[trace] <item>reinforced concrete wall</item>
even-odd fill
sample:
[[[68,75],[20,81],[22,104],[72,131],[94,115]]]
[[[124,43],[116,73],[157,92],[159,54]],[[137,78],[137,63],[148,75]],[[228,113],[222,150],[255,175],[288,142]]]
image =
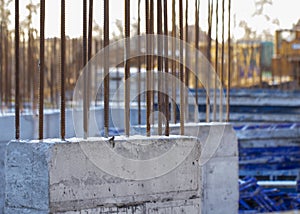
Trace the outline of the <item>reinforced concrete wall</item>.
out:
[[[202,133],[200,138],[184,136],[158,137],[148,137],[135,136],[128,138],[116,137],[113,143],[103,138],[94,138],[87,140],[72,139],[67,142],[52,140],[21,142],[11,141],[7,147],[6,170],[5,213],[99,213],[234,213],[238,213],[238,174],[237,141],[231,126],[227,124],[218,124],[214,130],[209,126],[198,125],[197,133]],[[203,155],[203,152],[207,152],[206,143],[211,140],[210,135],[216,136],[221,134],[221,140],[212,156]],[[196,130],[194,126],[185,130]],[[173,127],[171,132],[176,132],[177,128]]]

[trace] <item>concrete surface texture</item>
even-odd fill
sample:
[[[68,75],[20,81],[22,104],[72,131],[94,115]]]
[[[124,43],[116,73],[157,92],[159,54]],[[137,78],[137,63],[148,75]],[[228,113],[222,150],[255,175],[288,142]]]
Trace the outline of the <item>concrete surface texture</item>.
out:
[[[27,142],[10,142],[7,147],[6,170],[5,213],[126,213],[238,213],[238,176],[237,141],[230,125],[222,124],[210,134],[224,130],[219,146],[213,156],[209,158],[200,155],[205,148],[204,142],[195,137],[174,136],[168,137],[150,137],[135,136],[128,138],[116,137],[113,143],[103,138],[92,138],[87,140],[71,139],[67,142],[56,140],[33,141]],[[203,134],[210,126],[203,126]],[[208,133],[205,138],[210,138]],[[206,161],[205,165],[200,161]]]

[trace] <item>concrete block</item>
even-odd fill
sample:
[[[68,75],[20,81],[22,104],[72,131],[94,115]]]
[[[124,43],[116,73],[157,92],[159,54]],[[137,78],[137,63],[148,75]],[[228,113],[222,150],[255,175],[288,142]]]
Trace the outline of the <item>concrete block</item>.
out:
[[[238,178],[238,157],[236,156],[234,157],[219,157],[210,159],[202,168],[202,174],[204,190],[203,193],[203,210],[207,213],[221,214],[228,213],[223,211],[226,206],[226,210],[237,211],[238,209],[238,205],[239,191],[237,182]]]
[[[201,179],[199,166],[197,162],[201,151],[199,141],[192,137],[154,137],[150,138],[142,137],[135,137],[131,138],[116,138],[114,148],[109,147],[108,142],[100,139],[93,139],[85,141],[78,141],[74,139],[69,142],[52,141],[10,142],[7,148],[6,169],[6,211],[23,209],[37,211],[41,213],[56,212],[62,212],[95,208],[100,205],[106,207],[120,207],[130,204],[143,204],[150,201],[181,200],[192,198],[199,198],[202,190],[200,185]],[[120,175],[106,172],[106,167],[102,168],[98,165],[110,157],[106,154],[109,148],[129,161],[123,164],[112,158],[110,168],[118,168],[122,170]],[[168,155],[164,154],[172,150],[174,146],[179,146],[178,151],[183,152],[186,148],[191,149],[184,159],[173,162],[172,156],[157,162],[152,161]],[[158,171],[156,176],[150,173],[159,168],[164,169],[165,164],[168,170],[163,172]],[[128,179],[129,175],[136,175],[136,179]],[[137,177],[145,175],[150,176],[141,179]],[[168,164],[172,164],[174,168],[170,168]],[[146,162],[151,159],[152,163]]]

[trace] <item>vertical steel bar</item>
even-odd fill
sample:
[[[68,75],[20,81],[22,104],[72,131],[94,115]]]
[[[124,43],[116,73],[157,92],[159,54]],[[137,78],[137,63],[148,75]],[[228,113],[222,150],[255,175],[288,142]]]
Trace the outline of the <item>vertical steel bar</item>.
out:
[[[138,38],[138,83],[137,81],[138,87],[137,86],[138,90],[138,124],[141,125],[141,94],[141,59],[140,55],[141,43],[140,38]],[[140,36],[140,8],[141,0],[138,0],[138,22],[137,31],[137,35]]]
[[[198,82],[199,70],[198,61],[199,53],[198,55],[199,41],[199,9],[200,1],[196,0],[195,1],[195,110],[194,121],[197,122],[198,122],[198,101]]]
[[[231,31],[230,27],[231,27],[230,23],[231,19],[231,0],[228,0],[228,62],[227,81],[227,97],[226,114],[226,121],[229,122],[230,120],[230,88],[231,70]]]
[[[104,128],[105,136],[108,137],[109,135],[109,93],[110,89],[109,80],[110,79],[109,72],[109,56],[108,58],[109,52],[108,46],[109,44],[109,0],[104,0],[104,49],[105,47],[104,52],[105,57],[104,64]]]
[[[221,84],[219,89],[220,91],[220,98],[219,115],[219,119],[221,123],[223,120],[223,92],[224,76],[224,52],[225,47],[224,32],[224,28],[225,22],[224,18],[225,12],[225,0],[222,0],[222,42],[221,59],[221,65],[220,80]]]
[[[60,112],[61,119],[60,117],[61,139],[64,140],[65,138],[65,0],[61,0],[61,57],[61,65],[60,63],[61,69],[61,107],[61,114]]]
[[[88,94],[87,87],[87,81],[88,77],[87,72],[84,72],[84,86],[83,111],[83,122],[84,138],[86,139],[88,136],[88,114],[89,108],[88,110],[88,105],[87,92]],[[82,54],[83,60],[83,67],[86,65],[87,61],[87,0],[83,0],[83,50]]]
[[[151,109],[152,113],[154,112],[155,106],[155,98],[155,83],[154,78],[155,80],[154,67],[154,63],[155,59],[153,55],[154,51],[154,42],[153,38],[150,37],[150,54],[151,52],[150,59],[150,66],[151,74],[150,72],[151,78],[150,77],[151,81]],[[149,20],[149,24],[150,34],[154,35],[154,1],[152,0],[150,0]],[[153,113],[152,115],[152,123],[154,126],[155,118]]]
[[[218,50],[219,46],[218,41],[218,15],[219,17],[218,10],[219,12],[218,5],[219,0],[216,0],[216,9],[215,13],[216,17],[216,24],[215,28],[216,32],[215,49],[215,67],[214,84],[214,96],[213,113],[213,120],[216,121],[217,103],[217,86],[218,68]]]
[[[185,42],[187,43],[189,42],[189,38],[188,17],[188,0],[186,0],[185,21]],[[189,108],[188,97],[188,92],[187,90],[183,90],[185,91],[184,95],[185,99],[185,112],[184,110],[185,116],[185,120],[187,123],[188,119]],[[190,76],[188,67],[184,65],[185,85],[188,90],[189,87],[189,80]],[[185,48],[185,65],[188,65],[189,63],[189,55],[188,48]]]
[[[130,47],[129,39],[130,35],[130,0],[125,0],[125,39],[126,37],[125,44],[125,90],[125,107],[124,111],[125,117],[125,132],[126,136],[129,136],[130,132],[130,79],[129,81],[130,73],[130,64],[129,59],[127,59],[129,55]]]
[[[210,96],[210,81],[211,73],[210,75],[211,69],[210,71],[211,57],[211,35],[212,27],[213,9],[213,0],[209,0],[208,3],[208,38],[207,53],[207,57],[209,64],[207,69],[210,69],[208,70],[207,83],[207,87],[206,104],[206,122],[210,122]]]
[[[161,47],[162,45],[161,41],[158,37],[157,44],[157,50],[158,56],[157,60],[158,74],[158,113],[159,111],[158,118],[158,135],[161,135],[162,133],[162,120],[161,113],[163,112],[162,105],[162,80],[161,82],[162,74],[161,76],[162,68],[162,56],[161,58],[162,51]],[[157,34],[160,35],[162,34],[162,2],[161,0],[157,0]]]
[[[176,56],[176,45],[175,41],[176,33],[176,1],[174,0],[172,0],[172,58],[174,59]],[[176,119],[177,115],[176,108],[177,110],[176,101],[176,82],[174,81],[172,81],[172,102],[173,120],[174,124],[176,124]],[[174,79],[177,75],[176,74],[176,63],[178,63],[174,60],[172,60],[172,74],[174,77]]]
[[[169,0],[164,0],[164,33],[165,37],[164,44],[164,54],[165,56],[164,61],[166,77],[165,78],[165,96],[164,100],[165,106],[165,116],[166,120],[165,131],[165,135],[168,136],[169,136],[169,122],[170,118],[169,113],[169,101],[168,92],[169,92],[168,75],[167,75],[169,71],[168,58],[168,37],[167,39],[168,33],[168,10],[167,1]]]
[[[15,0],[15,137],[18,141],[20,137],[20,110],[19,106],[20,104],[19,85],[19,74],[20,76],[19,67],[19,0]]]
[[[40,3],[40,79],[39,98],[39,138],[40,140],[43,139],[43,118],[44,98],[44,54],[44,41],[45,13],[45,0],[41,0]]]
[[[184,81],[183,62],[183,6],[182,1],[184,0],[179,0],[179,23],[180,49],[180,89],[180,134],[183,135],[184,135],[184,116],[185,112],[184,87]]]
[[[147,136],[150,136],[151,127],[150,126],[150,122],[151,104],[151,90],[150,92],[151,86],[151,80],[150,61],[150,56],[148,53],[146,56],[146,89],[147,87],[146,94],[146,132]],[[150,0],[145,0],[145,12],[146,30],[146,36],[149,35],[150,31],[149,26],[149,6]],[[147,52],[149,51],[150,47],[150,42],[148,37],[146,37],[146,46]]]

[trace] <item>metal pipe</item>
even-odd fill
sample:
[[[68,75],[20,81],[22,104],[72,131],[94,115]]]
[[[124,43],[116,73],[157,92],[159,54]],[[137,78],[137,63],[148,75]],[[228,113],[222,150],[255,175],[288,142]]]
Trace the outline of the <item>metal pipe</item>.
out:
[[[45,0],[41,0],[40,3],[40,79],[39,98],[39,140],[43,139],[43,118],[44,100],[44,64],[45,66],[44,59],[44,41],[45,13]]]
[[[165,37],[164,44],[164,55],[166,56],[164,61],[165,65],[165,72],[167,75],[169,71],[168,60],[168,39],[166,38],[168,35],[168,11],[167,0],[164,0],[164,33]],[[165,106],[165,116],[166,120],[165,131],[165,135],[168,136],[169,136],[169,122],[170,118],[169,113],[169,100],[168,93],[169,89],[168,84],[168,80],[169,79],[165,78],[165,96],[164,100]]]
[[[109,80],[110,79],[109,72],[109,25],[109,0],[104,0],[104,49],[105,47],[104,52],[105,57],[104,64],[104,128],[105,136],[108,137],[109,135],[109,93],[110,89]]]
[[[130,33],[130,0],[125,0],[125,36],[126,40],[125,45],[125,62],[124,66],[125,68],[125,105],[124,114],[125,120],[125,132],[126,136],[129,136],[130,132],[130,79],[129,81],[130,75],[130,62],[128,58],[130,51],[130,45],[129,41]]]
[[[183,63],[183,9],[182,0],[179,0],[179,23],[180,49],[180,89],[180,134],[183,135],[184,135],[184,120],[185,108],[184,91],[184,85],[183,87],[184,82]]]
[[[61,139],[64,140],[65,138],[65,0],[61,0],[61,65],[60,63],[61,69],[61,112],[60,116],[61,116],[60,120],[61,126]]]
[[[20,106],[19,78],[20,73],[19,70],[19,26],[19,0],[15,0],[15,137],[18,141],[20,137],[20,111],[19,104]]]

